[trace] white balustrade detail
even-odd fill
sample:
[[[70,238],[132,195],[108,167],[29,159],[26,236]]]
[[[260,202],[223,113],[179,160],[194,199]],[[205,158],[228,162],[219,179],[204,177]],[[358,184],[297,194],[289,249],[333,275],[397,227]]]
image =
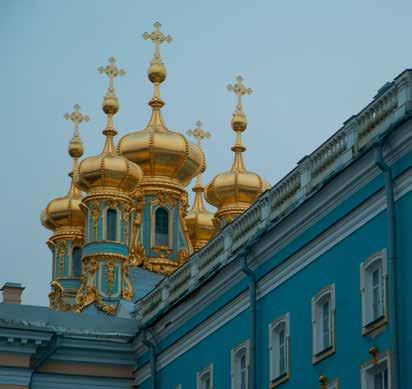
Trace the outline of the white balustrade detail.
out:
[[[170,276],[162,281],[154,290],[137,302],[136,307],[137,316],[144,324],[162,311],[166,305],[171,304],[185,294],[200,284],[218,268],[225,265],[236,257],[236,250],[262,228],[266,224],[274,220],[287,211],[289,207],[304,200],[305,196],[331,175],[346,166],[362,149],[366,145],[372,143],[393,124],[407,117],[412,113],[412,69],[403,73],[392,82],[385,85],[371,103],[357,115],[352,117],[328,140],[311,154],[300,161],[297,167],[265,193],[246,211],[225,228],[203,248],[191,256],[188,262],[183,265]]]

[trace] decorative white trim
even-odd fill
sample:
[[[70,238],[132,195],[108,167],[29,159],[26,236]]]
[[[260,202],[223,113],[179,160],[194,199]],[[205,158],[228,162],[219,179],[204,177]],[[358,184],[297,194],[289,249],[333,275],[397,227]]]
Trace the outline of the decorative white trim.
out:
[[[368,326],[374,322],[375,320],[371,315],[370,310],[369,312],[371,302],[370,299],[370,295],[371,291],[368,291],[368,284],[370,287],[370,283],[367,278],[371,277],[369,269],[379,261],[381,261],[382,281],[383,288],[382,293],[383,297],[382,318],[376,320],[384,321],[387,321],[387,284],[388,280],[387,265],[387,256],[386,249],[383,249],[373,254],[360,264],[360,289],[361,295],[362,317],[362,333],[364,334],[368,333]]]
[[[335,349],[335,315],[336,311],[335,296],[335,285],[331,284],[321,289],[311,300],[312,324],[312,346],[313,362],[315,363],[325,356],[322,354]],[[329,338],[330,343],[326,346],[320,344],[323,335],[322,330],[323,320],[322,305],[325,301],[329,301],[329,310],[328,314],[329,320],[328,326],[329,326]]]
[[[245,388],[248,389],[249,387],[249,380],[250,358],[250,342],[251,341],[247,340],[237,345],[234,349],[231,350],[231,389],[240,389],[236,385],[236,377],[240,372],[237,371],[237,355],[240,351],[244,350],[245,354],[246,372],[245,380],[246,378],[246,384]]]
[[[288,379],[290,374],[290,321],[290,314],[286,313],[275,320],[268,325],[269,341],[269,379],[271,383],[278,380],[283,378]],[[276,357],[275,352],[278,352],[274,348],[275,345],[274,332],[276,332],[278,328],[282,324],[284,325],[285,337],[285,349],[286,347],[285,356],[285,373],[276,372],[275,367],[275,360],[278,360],[279,356]],[[282,383],[284,380],[282,379]]]
[[[210,364],[201,370],[197,372],[197,389],[203,389],[201,383],[202,385],[202,380],[204,375],[207,374],[209,374],[210,384],[208,389],[213,389],[214,385],[213,380],[213,364]]]

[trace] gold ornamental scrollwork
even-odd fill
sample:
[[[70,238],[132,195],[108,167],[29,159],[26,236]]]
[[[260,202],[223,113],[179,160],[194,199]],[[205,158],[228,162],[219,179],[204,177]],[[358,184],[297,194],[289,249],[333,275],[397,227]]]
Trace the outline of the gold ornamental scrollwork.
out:
[[[168,205],[171,207],[175,207],[175,200],[171,194],[167,192],[160,192],[160,191],[155,193],[151,201],[151,205],[158,205],[162,207],[164,207]]]
[[[178,264],[181,265],[186,262],[189,257],[189,253],[185,250],[184,249],[180,249],[178,253]]]
[[[91,216],[93,223],[93,230],[94,240],[98,239],[97,238],[97,227],[98,221],[100,214],[100,206],[98,201],[96,200],[94,200],[91,204]]]
[[[66,250],[66,242],[64,241],[60,243],[58,250],[59,266],[60,276],[63,277],[64,275],[65,256]]]
[[[52,281],[50,285],[52,290],[49,294],[49,309],[59,311],[68,311],[72,310],[72,306],[69,304],[65,303],[63,298],[64,294],[64,289],[60,283],[56,281]]]
[[[122,292],[122,297],[127,300],[131,300],[131,299],[133,295],[133,288],[130,282],[129,277],[129,266],[126,260],[122,265],[123,280],[127,287],[123,287]]]
[[[108,289],[108,293],[109,297],[111,297],[113,292],[114,274],[114,263],[113,259],[112,259],[108,261],[107,265],[106,276],[106,280]]]
[[[131,248],[129,256],[129,265],[132,266],[141,266],[144,260],[145,256],[145,251],[144,246],[140,243],[138,243]]]
[[[161,259],[162,257],[162,259],[167,257],[171,254],[173,250],[167,246],[157,246],[152,248]]]

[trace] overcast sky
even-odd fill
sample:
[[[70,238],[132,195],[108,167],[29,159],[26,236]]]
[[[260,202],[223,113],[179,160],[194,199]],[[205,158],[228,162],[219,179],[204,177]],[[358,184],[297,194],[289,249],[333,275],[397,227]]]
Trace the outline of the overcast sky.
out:
[[[153,30],[152,23],[160,20],[164,32],[173,36],[173,43],[162,46],[162,56],[168,70],[168,77],[160,90],[165,101],[164,116],[168,127],[185,133],[200,118],[213,137],[204,145],[207,160],[206,183],[214,174],[230,168],[234,135],[229,125],[236,98],[225,89],[238,73],[244,76],[246,86],[253,88],[254,94],[244,98],[244,107],[249,119],[249,127],[244,135],[246,166],[273,184],[294,167],[297,162],[335,132],[347,118],[361,110],[384,83],[412,65],[412,0],[375,1],[369,0],[291,0],[243,1],[223,0],[154,1],[62,0],[58,1],[0,0],[0,46],[1,51],[0,92],[2,146],[0,160],[1,165],[0,284],[6,281],[21,282],[26,288],[23,297],[24,304],[47,305],[51,270],[51,254],[45,243],[51,233],[40,225],[40,212],[50,200],[67,193],[71,163],[66,148],[71,135],[71,125],[63,119],[63,114],[71,111],[75,102],[93,119],[81,128],[87,156],[99,153],[102,147],[105,117],[101,110],[101,101],[107,87],[107,80],[97,72],[97,66],[106,65],[109,56],[116,56],[119,67],[126,69],[126,76],[115,81],[121,108],[114,121],[121,135],[145,127],[150,114],[147,104],[152,92],[145,71],[152,56],[152,45],[142,39],[142,33]]]

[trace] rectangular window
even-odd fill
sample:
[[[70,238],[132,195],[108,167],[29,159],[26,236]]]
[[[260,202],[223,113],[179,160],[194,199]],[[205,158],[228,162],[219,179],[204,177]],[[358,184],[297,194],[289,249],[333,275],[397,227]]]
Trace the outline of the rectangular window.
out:
[[[312,298],[312,325],[313,347],[313,363],[316,363],[327,356],[331,354],[335,351],[335,342],[334,338],[335,330],[335,288],[333,284],[324,288],[316,294],[316,296]]]
[[[231,367],[232,385],[232,389],[248,389],[249,354],[249,340],[235,347],[231,352]]]
[[[367,260],[361,263],[360,270],[361,297],[362,303],[362,332],[364,335],[369,333],[386,323],[387,319],[386,294],[387,263],[386,256],[386,251],[382,250],[368,258]]]
[[[197,389],[212,389],[213,387],[213,365],[208,366],[197,373]]]
[[[389,361],[389,355],[386,353],[379,355],[377,362],[370,362],[365,365],[362,369],[361,373],[362,383],[362,389],[389,389],[390,366]]]
[[[269,324],[269,345],[270,381],[272,385],[276,385],[287,380],[289,377],[289,314],[286,314]]]

